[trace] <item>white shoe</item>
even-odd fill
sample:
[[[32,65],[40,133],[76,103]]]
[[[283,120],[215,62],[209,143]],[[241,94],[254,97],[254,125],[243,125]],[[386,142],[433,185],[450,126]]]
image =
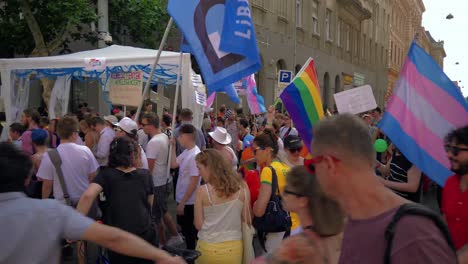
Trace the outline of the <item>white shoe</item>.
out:
[[[179,246],[185,243],[185,242],[184,238],[180,235],[176,235],[178,236],[173,236],[167,241],[166,245],[173,247]]]

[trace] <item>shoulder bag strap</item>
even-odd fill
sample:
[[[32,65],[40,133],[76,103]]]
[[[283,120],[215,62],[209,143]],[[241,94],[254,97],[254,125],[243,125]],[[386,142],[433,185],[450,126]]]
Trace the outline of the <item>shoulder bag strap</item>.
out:
[[[391,264],[391,258],[392,246],[397,224],[403,216],[408,215],[412,215],[424,217],[430,219],[436,226],[440,231],[446,240],[448,245],[454,252],[456,255],[456,249],[452,239],[449,231],[445,223],[441,219],[441,218],[432,211],[419,204],[413,203],[407,203],[400,206],[387,227],[385,233],[386,244],[384,254],[384,264]]]
[[[277,175],[275,169],[274,170],[273,166],[269,166],[270,169],[272,173],[272,192],[271,197],[273,197],[273,195],[277,195],[279,191],[278,181],[277,179]]]
[[[67,205],[71,205],[72,204],[69,196],[68,190],[65,183],[64,178],[63,172],[61,168],[62,161],[59,154],[57,149],[52,149],[48,151],[48,152],[50,159],[52,162],[56,170],[57,175],[62,189],[64,197],[65,200]]]

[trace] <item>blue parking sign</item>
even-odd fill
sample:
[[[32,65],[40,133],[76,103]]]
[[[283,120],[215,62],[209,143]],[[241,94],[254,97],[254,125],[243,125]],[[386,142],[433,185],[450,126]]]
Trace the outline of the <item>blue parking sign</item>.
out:
[[[292,79],[292,71],[282,70],[279,71],[278,82],[280,84],[287,85],[291,83]]]

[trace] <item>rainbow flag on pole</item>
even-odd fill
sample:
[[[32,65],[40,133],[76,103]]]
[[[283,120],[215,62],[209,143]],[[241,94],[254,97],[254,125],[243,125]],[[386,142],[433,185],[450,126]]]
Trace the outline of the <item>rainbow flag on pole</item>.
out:
[[[300,71],[293,80],[283,91],[280,96],[284,106],[288,112],[296,127],[304,143],[310,152],[310,147],[313,135],[312,126],[325,116],[324,115],[317,76],[313,59],[309,58]]]

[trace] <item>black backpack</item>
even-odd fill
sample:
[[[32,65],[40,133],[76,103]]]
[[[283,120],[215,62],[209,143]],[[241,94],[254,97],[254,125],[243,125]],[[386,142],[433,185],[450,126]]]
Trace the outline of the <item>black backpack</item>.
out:
[[[439,215],[434,212],[428,208],[422,205],[415,203],[406,203],[399,207],[386,229],[385,234],[385,239],[387,242],[385,249],[384,258],[384,264],[391,264],[391,257],[392,245],[395,233],[396,225],[400,219],[406,215],[415,215],[431,219],[441,232],[445,238],[449,246],[453,251],[456,257],[456,249],[448,229],[446,225],[442,220]]]

